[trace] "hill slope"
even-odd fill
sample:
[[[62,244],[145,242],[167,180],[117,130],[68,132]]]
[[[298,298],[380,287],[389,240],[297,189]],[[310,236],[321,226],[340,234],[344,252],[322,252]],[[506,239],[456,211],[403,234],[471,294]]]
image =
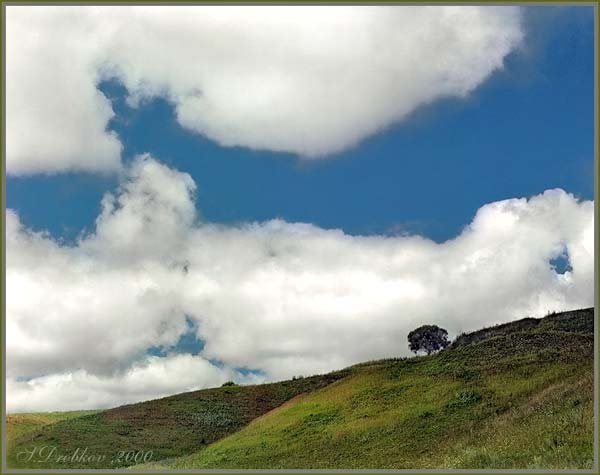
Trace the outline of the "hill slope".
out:
[[[9,456],[9,467],[16,452],[41,441],[62,447],[72,440],[96,453],[117,444],[135,449],[156,448],[155,463],[144,468],[466,468],[592,468],[593,461],[593,309],[550,315],[543,319],[527,319],[461,336],[450,348],[429,357],[377,361],[363,364],[329,375],[269,385],[235,388],[236,395],[257,390],[268,400],[268,409],[247,412],[252,405],[236,406],[236,423],[219,430],[220,407],[239,404],[222,388],[192,393],[124,407],[47,426],[36,433],[19,438]],[[187,418],[159,419],[171,429],[163,429],[156,418],[168,405],[169,400],[185,405]],[[214,421],[192,431],[184,422],[198,419]],[[284,395],[275,396],[264,388],[289,385]],[[70,467],[93,467],[89,463]],[[203,444],[197,443],[200,435],[205,439]],[[198,400],[212,403],[199,406]]]
[[[7,432],[7,444],[10,448],[14,440],[21,438],[27,434],[33,433],[45,426],[64,420],[83,416],[99,412],[92,410],[90,411],[72,411],[62,412],[32,413],[8,414],[6,418]]]
[[[592,468],[593,461],[593,312],[589,310],[552,315],[544,319],[526,319],[460,337],[452,348],[435,356],[402,360],[381,361],[355,367],[353,376],[300,398],[254,421],[247,427],[195,454],[162,465],[171,468],[529,468]]]
[[[149,452],[155,460],[191,453],[245,426],[253,419],[268,412],[301,393],[315,390],[349,374],[347,370],[322,375],[270,384],[247,386],[232,386],[196,391],[97,412],[82,417],[70,418],[26,432],[14,438],[13,445],[7,453],[7,465],[12,468],[114,468],[132,465],[140,461],[126,456],[128,452],[142,452],[141,457]],[[87,448],[86,456],[92,456],[92,460],[77,461],[57,460],[60,456],[71,456],[78,448],[80,453]],[[28,456],[36,448],[57,447],[56,453],[49,456],[48,450]]]

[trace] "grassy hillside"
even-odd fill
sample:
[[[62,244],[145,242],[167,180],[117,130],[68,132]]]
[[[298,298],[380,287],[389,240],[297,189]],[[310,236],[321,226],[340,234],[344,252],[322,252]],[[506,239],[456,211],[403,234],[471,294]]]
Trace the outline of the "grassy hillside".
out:
[[[375,362],[353,368],[353,376],[300,398],[252,422],[249,426],[195,454],[161,465],[171,468],[554,468],[592,468],[593,461],[593,311],[585,311],[550,316],[542,320],[529,319],[485,330],[460,339],[452,348],[430,357]]]
[[[347,370],[322,375],[263,385],[243,386],[229,386],[186,393],[146,402],[122,406],[117,408],[59,421],[19,436],[15,434],[15,427],[9,428],[14,442],[7,455],[7,465],[12,468],[114,468],[132,465],[139,461],[127,456],[128,452],[148,454],[151,450],[152,459],[157,460],[191,453],[245,426],[253,419],[268,412],[301,393],[313,391],[347,375]],[[77,461],[67,461],[63,458],[72,454],[79,448],[80,452],[87,448],[86,456],[92,456],[93,460]],[[56,452],[49,457],[49,449],[30,458],[26,455],[36,447],[57,447]]]
[[[43,427],[63,420],[75,418],[96,413],[97,411],[77,411],[59,412],[37,413],[32,413],[8,414],[6,418],[7,434],[7,444],[10,448],[15,439],[22,439],[24,435],[34,433]]]
[[[153,463],[144,468],[585,468],[593,465],[593,310],[589,309],[510,323],[459,337],[451,347],[433,356],[368,362],[330,375],[270,385],[207,390],[120,408],[53,424],[37,431],[33,440],[61,446],[93,447],[94,452],[118,446],[156,451]],[[32,435],[18,439],[9,456],[9,466],[13,466],[15,449],[28,447]],[[255,411],[256,403],[239,403],[259,399],[252,392],[261,393],[265,407]],[[186,410],[163,413],[169,400]],[[231,422],[220,427],[224,406]],[[200,418],[203,422],[193,430],[187,424]]]

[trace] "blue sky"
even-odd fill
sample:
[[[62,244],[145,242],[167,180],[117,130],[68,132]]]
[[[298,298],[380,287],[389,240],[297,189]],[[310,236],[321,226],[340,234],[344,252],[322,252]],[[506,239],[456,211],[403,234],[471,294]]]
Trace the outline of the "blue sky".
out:
[[[183,129],[175,120],[172,106],[161,98],[133,110],[124,103],[125,89],[114,81],[102,83],[101,90],[110,98],[117,116],[109,125],[123,141],[125,162],[138,153],[149,152],[164,163],[191,174],[198,185],[197,200],[203,219],[224,224],[275,218],[313,223],[325,228],[340,228],[349,234],[419,233],[441,242],[458,234],[482,204],[511,197],[529,196],[557,186],[586,199],[593,199],[593,8],[529,8],[525,16],[527,37],[523,48],[506,57],[504,70],[495,73],[466,99],[439,100],[414,112],[409,118],[327,160],[305,161],[291,154],[254,151],[239,147],[222,147],[208,139]],[[37,230],[48,230],[55,237],[70,241],[85,229],[92,230],[102,195],[117,186],[116,176],[69,172],[55,175],[9,176],[7,180],[7,206],[19,211],[22,222]]]
[[[36,7],[7,7],[7,68],[6,181],[7,405],[9,411],[67,410],[107,407],[235,381],[249,383],[327,372],[363,361],[409,355],[406,335],[418,325],[437,324],[453,335],[508,321],[594,305],[594,16],[592,7],[370,6],[224,7],[176,6]]]

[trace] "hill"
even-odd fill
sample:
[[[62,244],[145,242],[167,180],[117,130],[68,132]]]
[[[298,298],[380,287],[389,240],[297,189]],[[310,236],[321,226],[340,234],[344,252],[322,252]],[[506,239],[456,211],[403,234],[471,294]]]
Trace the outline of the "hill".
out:
[[[60,412],[32,413],[8,414],[6,418],[7,432],[7,446],[11,447],[14,440],[19,438],[24,435],[30,433],[35,432],[43,427],[60,421],[96,413],[97,411],[92,410],[88,411],[74,411]]]
[[[547,316],[542,319],[526,319],[460,336],[448,349],[432,356],[369,362],[327,375],[267,385],[210,389],[122,407],[51,424],[16,438],[9,455],[9,467],[27,467],[14,455],[35,445],[52,444],[68,453],[74,446],[87,447],[91,454],[115,450],[154,450],[153,462],[143,468],[444,468],[593,468],[593,327],[593,308]],[[108,465],[69,464],[69,468],[100,468]],[[59,467],[52,460],[45,467]],[[114,466],[133,465],[131,461]]]
[[[18,436],[9,436],[15,440],[7,455],[7,465],[12,468],[114,468],[132,465],[140,460],[125,458],[129,452],[143,452],[141,457],[149,452],[154,460],[191,453],[245,426],[253,419],[268,412],[299,394],[316,390],[349,374],[346,370],[322,375],[269,384],[245,386],[228,386],[185,393],[150,401],[127,405],[74,418],[66,417],[50,425],[44,425],[31,430],[15,429],[22,433]],[[57,456],[71,456],[78,448],[80,453],[87,448],[86,455],[94,458],[83,462],[58,460]],[[36,447],[57,447],[56,453],[47,460],[48,450],[29,459],[26,455],[19,457],[19,452],[30,453]],[[26,415],[10,416],[24,419]]]

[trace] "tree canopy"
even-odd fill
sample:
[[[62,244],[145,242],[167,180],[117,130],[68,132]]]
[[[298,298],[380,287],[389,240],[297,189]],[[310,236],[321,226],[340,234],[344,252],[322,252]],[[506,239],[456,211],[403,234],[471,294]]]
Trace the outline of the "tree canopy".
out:
[[[450,343],[448,339],[448,334],[446,330],[435,325],[424,325],[408,333],[409,349],[415,353],[419,351],[425,351],[428,355],[432,353],[447,347]]]

